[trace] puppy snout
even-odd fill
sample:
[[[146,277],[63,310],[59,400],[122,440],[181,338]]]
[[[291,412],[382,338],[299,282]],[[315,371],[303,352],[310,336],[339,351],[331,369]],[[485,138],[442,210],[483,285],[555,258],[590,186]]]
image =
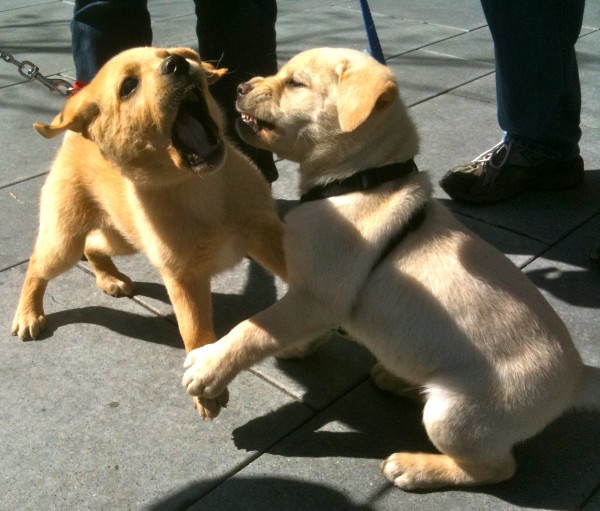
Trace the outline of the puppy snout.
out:
[[[179,55],[175,54],[171,55],[163,61],[161,68],[161,73],[165,75],[167,74],[184,75],[189,73],[190,66],[188,61],[183,57]]]
[[[244,96],[248,94],[253,88],[251,84],[247,82],[246,82],[239,84],[237,90],[238,96]]]

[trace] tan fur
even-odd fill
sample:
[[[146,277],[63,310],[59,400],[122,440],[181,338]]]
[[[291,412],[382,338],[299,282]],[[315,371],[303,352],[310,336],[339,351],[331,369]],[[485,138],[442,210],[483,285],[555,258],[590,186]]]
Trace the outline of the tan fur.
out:
[[[43,296],[48,281],[75,265],[84,253],[95,273],[98,286],[112,296],[130,296],[134,291],[131,280],[117,270],[110,257],[142,251],[161,273],[173,304],[179,327],[187,352],[215,340],[212,322],[210,280],[213,275],[235,265],[247,254],[279,276],[287,276],[282,247],[282,225],[277,215],[268,185],[253,165],[223,137],[221,112],[208,91],[208,85],[225,72],[201,61],[195,51],[185,48],[140,48],[127,51],[115,57],[104,66],[90,85],[68,100],[63,110],[50,125],[34,125],[43,136],[51,137],[66,131],[65,138],[42,190],[39,233],[30,262],[12,329],[22,339],[37,338],[45,326]],[[173,146],[171,134],[178,108],[193,86],[203,98],[223,148],[223,157],[190,165]],[[190,70],[185,74],[161,73],[161,66],[171,54],[187,58]],[[127,76],[139,79],[138,88],[128,97],[120,98],[119,90]],[[219,399],[198,408],[201,415],[215,415],[226,400],[224,394]]]
[[[426,175],[422,173],[384,184],[375,189],[301,204],[286,217],[285,247],[289,273],[289,291],[280,301],[239,325],[217,342],[188,354],[183,384],[190,395],[209,397],[218,395],[237,373],[267,356],[304,344],[331,328],[341,326],[351,337],[368,348],[380,361],[372,373],[377,384],[414,399],[418,388],[424,402],[423,421],[428,435],[441,454],[393,453],[382,465],[383,473],[400,488],[413,489],[494,483],[511,477],[515,470],[512,446],[538,432],[567,409],[585,403],[598,404],[599,371],[584,366],[563,323],[531,282],[502,254],[467,230],[441,205],[431,199],[431,186]],[[249,124],[239,130],[254,145],[272,149],[300,163],[301,191],[365,169],[411,159],[418,151],[417,133],[398,94],[392,72],[366,55],[350,50],[317,48],[296,56],[273,77],[253,79],[237,103]],[[424,206],[427,215],[418,229],[409,233],[382,262],[376,264],[383,249],[417,209]],[[268,129],[252,130],[251,116],[273,124]],[[347,68],[365,79],[348,78]],[[364,104],[372,105],[365,117]]]

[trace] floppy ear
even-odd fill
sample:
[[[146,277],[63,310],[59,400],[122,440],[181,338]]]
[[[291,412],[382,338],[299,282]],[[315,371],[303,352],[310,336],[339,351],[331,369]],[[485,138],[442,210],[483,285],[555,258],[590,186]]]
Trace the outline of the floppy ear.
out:
[[[84,89],[68,99],[62,112],[57,115],[49,125],[45,124],[37,123],[33,125],[37,132],[47,138],[52,138],[68,130],[81,133],[87,137],[88,135],[88,127],[91,122],[99,112],[97,105],[89,99],[86,89]]]
[[[349,61],[339,72],[338,93],[337,100],[338,118],[341,129],[345,132],[352,132],[368,119],[373,111],[391,104],[397,95],[397,85],[392,72],[384,65],[369,65],[359,64],[354,66]]]
[[[228,72],[228,68],[216,68],[209,63],[202,61],[201,65],[204,70],[206,74],[207,82],[208,80],[209,85],[214,83],[217,81]]]

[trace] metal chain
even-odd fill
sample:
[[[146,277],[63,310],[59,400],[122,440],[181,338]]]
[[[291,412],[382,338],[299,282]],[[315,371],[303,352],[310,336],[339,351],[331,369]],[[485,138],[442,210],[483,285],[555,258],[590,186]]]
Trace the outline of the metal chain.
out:
[[[73,85],[65,79],[55,79],[49,78],[39,72],[39,67],[29,61],[24,61],[20,62],[13,57],[10,53],[0,50],[0,58],[7,62],[17,66],[19,74],[30,81],[37,80],[47,87],[52,91],[57,91],[62,97],[70,97],[74,91]]]

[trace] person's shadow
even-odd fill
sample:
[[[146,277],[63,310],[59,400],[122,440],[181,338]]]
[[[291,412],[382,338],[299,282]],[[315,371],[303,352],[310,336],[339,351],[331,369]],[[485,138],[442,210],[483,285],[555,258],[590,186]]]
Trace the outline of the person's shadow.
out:
[[[223,486],[219,486],[220,480],[202,480],[191,484],[147,506],[145,511],[278,511],[327,511],[331,510],[358,511],[375,511],[371,506],[357,504],[342,493],[324,484],[320,484],[282,477],[270,476],[254,476],[250,477],[240,476],[226,481]]]

